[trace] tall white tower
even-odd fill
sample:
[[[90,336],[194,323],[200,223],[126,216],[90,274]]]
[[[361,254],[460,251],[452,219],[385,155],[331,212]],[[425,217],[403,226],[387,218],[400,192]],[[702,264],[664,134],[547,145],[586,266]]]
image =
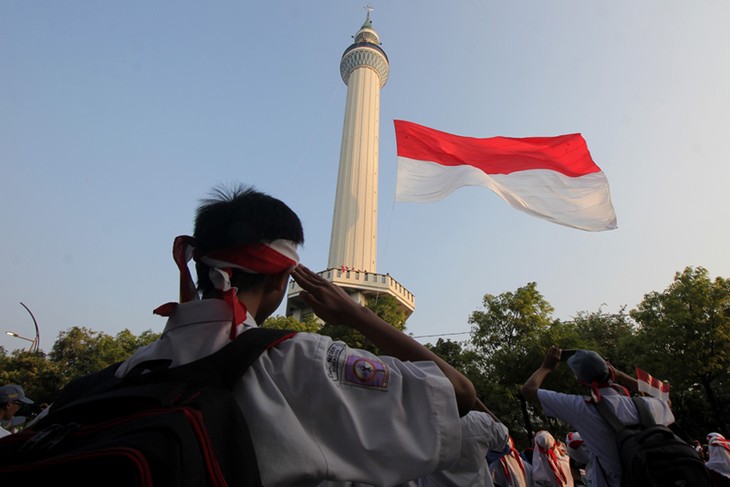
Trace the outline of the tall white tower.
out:
[[[356,300],[365,305],[370,299],[383,295],[394,295],[407,318],[415,308],[415,296],[388,274],[378,274],[376,268],[378,188],[378,169],[380,90],[386,84],[389,74],[389,64],[387,56],[380,46],[379,36],[373,28],[369,8],[367,18],[354,37],[354,42],[343,53],[340,64],[340,74],[347,87],[347,92],[331,238],[327,269],[318,274],[343,288]],[[300,320],[311,311],[299,297],[301,288],[293,281],[289,288],[286,314]]]
[[[378,165],[380,90],[386,84],[389,74],[388,58],[380,46],[379,38],[372,26],[369,10],[366,20],[354,37],[354,43],[344,51],[340,64],[340,73],[343,81],[348,87],[342,136],[337,187],[328,262],[330,268],[340,267],[371,272],[376,272],[378,189]]]

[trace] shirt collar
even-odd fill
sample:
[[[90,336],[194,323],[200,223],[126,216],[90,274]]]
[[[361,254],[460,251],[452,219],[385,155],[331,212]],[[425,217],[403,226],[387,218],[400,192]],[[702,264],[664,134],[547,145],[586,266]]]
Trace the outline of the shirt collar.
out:
[[[195,300],[178,304],[175,310],[170,316],[163,331],[163,335],[173,330],[192,325],[201,325],[206,323],[217,324],[221,322],[229,322],[232,318],[232,310],[225,301],[221,299],[211,298],[207,299]],[[258,327],[254,317],[248,312],[246,318],[242,324],[238,326],[238,333],[249,328]]]

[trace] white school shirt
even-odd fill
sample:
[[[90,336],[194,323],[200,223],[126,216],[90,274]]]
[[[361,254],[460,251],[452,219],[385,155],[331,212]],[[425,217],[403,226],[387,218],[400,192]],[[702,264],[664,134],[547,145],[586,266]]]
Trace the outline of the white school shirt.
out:
[[[462,436],[461,451],[458,461],[453,466],[445,470],[437,472],[420,479],[418,483],[418,487],[494,487],[486,457],[489,450],[501,451],[507,443],[509,434],[506,426],[500,422],[496,421],[488,414],[480,411],[471,411],[460,419]]]
[[[616,435],[612,427],[602,418],[594,405],[586,402],[586,398],[582,396],[565,394],[539,388],[538,397],[544,412],[548,416],[556,418],[568,424],[579,433],[591,454],[592,471],[589,479],[592,487],[619,487],[621,482],[621,465],[615,441]],[[611,387],[600,389],[601,400],[605,400],[623,424],[634,425],[639,423],[638,412],[630,397],[622,395]],[[656,422],[666,426],[672,424],[675,420],[667,402],[653,398],[641,397],[647,404]]]
[[[480,411],[471,411],[460,419],[462,436],[461,451],[458,460],[452,467],[400,485],[396,487],[494,487],[486,458],[488,450],[502,450],[508,441],[508,427],[493,419],[490,415]],[[355,484],[351,482],[335,482],[325,481],[317,487],[371,487],[361,484]]]
[[[366,351],[351,348],[326,336],[309,333],[299,333],[262,354],[246,372],[234,392],[249,427],[263,484],[267,486],[292,485],[303,486],[316,485],[322,480],[344,480],[376,485],[395,485],[453,465],[458,456],[461,442],[458,410],[452,384],[432,361],[403,362],[388,356],[378,357]],[[169,319],[160,339],[140,349],[118,369],[117,376],[123,376],[138,363],[154,359],[172,359],[172,366],[184,364],[211,354],[230,342],[231,310],[223,300],[207,299],[180,304]],[[238,332],[257,326],[248,315]]]

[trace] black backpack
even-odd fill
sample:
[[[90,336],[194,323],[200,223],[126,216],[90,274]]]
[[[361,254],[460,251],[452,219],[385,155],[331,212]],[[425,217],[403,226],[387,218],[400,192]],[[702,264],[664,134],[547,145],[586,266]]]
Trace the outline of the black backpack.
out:
[[[606,422],[610,424],[616,432],[616,438],[622,469],[622,487],[674,487],[710,487],[709,475],[703,461],[693,447],[681,439],[667,426],[656,424],[646,403],[638,397],[632,397],[640,418],[640,425],[626,426],[619,420],[605,401],[599,400],[596,404],[597,409]]]
[[[55,485],[61,483],[77,486],[188,486],[261,485],[256,459],[245,419],[231,391],[245,371],[264,350],[293,335],[289,331],[254,328],[244,333],[214,354],[181,366],[168,368],[170,361],[162,360],[141,363],[122,379],[113,377],[118,364],[70,383],[59,395],[48,415],[17,434],[0,439],[0,478],[4,485]]]

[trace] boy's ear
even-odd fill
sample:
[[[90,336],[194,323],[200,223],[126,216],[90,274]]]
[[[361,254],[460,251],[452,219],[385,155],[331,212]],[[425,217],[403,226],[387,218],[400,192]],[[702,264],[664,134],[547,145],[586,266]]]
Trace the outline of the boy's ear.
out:
[[[280,292],[286,289],[288,284],[291,271],[288,269],[279,273],[267,276],[268,278],[266,281],[266,291],[273,291]]]

